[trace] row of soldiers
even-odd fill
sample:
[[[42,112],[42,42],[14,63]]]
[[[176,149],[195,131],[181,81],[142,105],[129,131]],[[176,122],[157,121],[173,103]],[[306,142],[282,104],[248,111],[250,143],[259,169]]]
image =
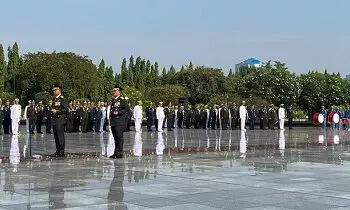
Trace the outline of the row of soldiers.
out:
[[[109,118],[108,114],[108,108],[107,103],[103,102],[99,102],[97,103],[85,101],[81,103],[74,101],[69,103],[68,112],[66,118],[66,125],[65,130],[67,133],[78,132],[86,133],[89,132],[101,132],[109,130],[108,123]],[[43,121],[45,121],[46,129],[46,133],[51,133],[52,107],[52,101],[49,101],[47,105],[43,105],[42,100],[37,103],[33,100],[31,100],[26,107],[24,113],[24,118],[27,122],[27,132],[33,134],[36,126],[37,133],[42,133],[41,128]]]
[[[261,129],[275,129],[276,123],[280,129],[281,123],[285,117],[283,104],[278,108],[271,104],[269,107],[263,106],[257,110],[254,105],[246,107],[245,102],[239,107],[235,104],[228,106],[227,104],[217,105],[210,107],[208,105],[200,106],[193,106],[189,105],[183,106],[173,106],[171,103],[164,106],[161,101],[156,108],[152,104],[143,111],[142,102],[140,102],[127,114],[126,125],[126,131],[130,131],[131,118],[134,117],[136,130],[139,131],[143,120],[143,113],[145,110],[147,123],[147,130],[151,131],[154,124],[156,131],[162,131],[162,127],[172,131],[173,128],[218,129],[245,129],[246,123],[252,131],[258,121]],[[96,103],[87,101],[81,102],[71,101],[69,105],[66,122],[66,132],[98,132],[109,131],[109,103],[101,102]],[[22,119],[26,120],[26,131],[32,135],[36,129],[36,133],[42,133],[41,127],[45,121],[46,133],[51,133],[52,127],[51,123],[52,117],[52,101],[49,101],[45,106],[42,101],[35,102],[34,100],[30,100],[24,110]],[[11,132],[10,104],[8,100],[5,106],[1,106],[2,111],[0,117],[3,116],[4,130],[7,135]],[[292,129],[293,113],[292,106],[288,106],[286,110],[289,128]],[[283,108],[283,112],[279,111]],[[242,120],[244,125],[242,126]]]
[[[173,106],[170,104],[163,106],[162,102],[156,108],[151,105],[146,108],[147,128],[148,131],[152,131],[152,125],[154,125],[159,132],[160,129],[159,124],[159,120],[161,120],[163,126],[161,127],[171,130],[176,127],[181,128],[210,129],[220,129],[224,130],[229,129],[235,129],[239,128],[244,130],[247,123],[249,125],[249,129],[253,130],[256,123],[259,123],[261,129],[275,129],[277,123],[279,129],[284,129],[284,125],[285,119],[288,119],[288,127],[292,130],[293,110],[292,106],[288,106],[285,110],[283,103],[279,107],[275,107],[272,103],[269,107],[266,106],[256,109],[254,105],[247,107],[244,100],[239,108],[235,103],[230,108],[227,104],[217,105],[210,107],[206,105],[202,106],[193,106],[189,105],[185,106]],[[164,112],[164,117],[158,111],[161,107]]]

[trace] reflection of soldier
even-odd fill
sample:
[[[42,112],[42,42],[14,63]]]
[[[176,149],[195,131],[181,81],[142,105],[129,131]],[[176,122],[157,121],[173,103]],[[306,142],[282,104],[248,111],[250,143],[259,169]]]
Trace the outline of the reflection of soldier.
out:
[[[55,168],[53,172],[53,177],[51,178],[51,182],[49,188],[48,187],[49,201],[49,209],[61,209],[66,208],[66,204],[64,202],[64,192],[62,182],[62,180],[57,177],[59,177],[59,173],[57,168]]]
[[[123,161],[118,161],[114,162],[115,165],[114,176],[109,189],[108,196],[108,209],[113,209],[124,210],[128,209],[126,205],[123,202],[124,197],[123,186],[125,169],[125,165]]]

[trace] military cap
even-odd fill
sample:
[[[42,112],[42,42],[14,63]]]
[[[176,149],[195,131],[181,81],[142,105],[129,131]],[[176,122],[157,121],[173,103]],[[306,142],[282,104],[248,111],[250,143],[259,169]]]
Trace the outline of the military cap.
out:
[[[54,84],[52,88],[52,90],[58,89],[62,89],[62,86],[58,84]]]
[[[121,92],[123,89],[121,86],[117,85],[115,85],[114,88],[118,88]]]

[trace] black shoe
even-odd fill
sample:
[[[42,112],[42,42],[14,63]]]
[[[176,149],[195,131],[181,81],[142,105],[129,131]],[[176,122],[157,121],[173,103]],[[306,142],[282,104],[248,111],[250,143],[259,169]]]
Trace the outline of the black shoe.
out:
[[[113,155],[108,158],[117,159],[123,158],[122,157],[122,155],[118,155],[114,154]]]
[[[45,132],[48,134],[52,134],[52,132]]]
[[[65,154],[61,152],[62,153],[58,153],[56,157],[65,157]]]
[[[51,153],[50,157],[57,157],[58,155],[58,153],[56,152],[52,154]]]

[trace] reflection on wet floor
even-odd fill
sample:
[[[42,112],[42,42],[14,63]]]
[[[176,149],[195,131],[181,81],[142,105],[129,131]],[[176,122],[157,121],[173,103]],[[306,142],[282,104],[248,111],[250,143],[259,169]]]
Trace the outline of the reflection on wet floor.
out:
[[[297,129],[290,131],[233,131],[211,130],[197,130],[175,129],[174,131],[165,133],[157,132],[152,133],[144,132],[143,133],[133,132],[125,133],[125,141],[124,145],[125,157],[130,157],[134,156],[139,157],[150,155],[173,155],[177,153],[218,152],[224,151],[233,152],[240,152],[239,156],[243,158],[248,158],[292,155],[296,152],[302,155],[312,151],[319,150],[321,153],[326,152],[330,149],[334,152],[347,153],[349,148],[350,133],[347,131],[324,131],[317,129],[309,128],[311,129]],[[2,161],[9,161],[15,163],[19,161],[20,157],[23,159],[31,155],[46,155],[54,152],[54,145],[52,136],[48,135],[32,135],[8,136],[1,136],[0,147],[1,154],[0,157]],[[111,133],[89,134],[66,134],[66,142],[67,153],[72,155],[80,155],[108,157],[113,154],[114,148],[114,140]]]
[[[52,136],[41,135],[37,136],[2,136],[0,147],[2,157],[0,167],[0,209],[47,208],[71,208],[134,209],[157,208],[169,209],[168,206],[174,206],[178,209],[203,209],[220,208],[224,209],[257,208],[263,206],[267,208],[296,209],[302,206],[288,206],[294,203],[301,205],[305,200],[306,209],[317,209],[349,206],[350,202],[344,196],[344,192],[337,194],[332,188],[349,192],[349,189],[340,187],[350,179],[349,171],[350,149],[349,143],[350,133],[346,131],[323,131],[316,129],[295,129],[291,131],[224,131],[175,129],[173,132],[155,133],[139,133],[131,132],[125,134],[125,149],[126,157],[122,160],[111,160],[107,157],[113,153],[114,142],[111,133],[93,134],[77,134],[67,135],[67,145],[71,154],[98,154],[77,158],[73,155],[63,159],[27,160],[30,141],[32,144],[33,154],[49,154],[54,148]],[[317,202],[326,200],[329,195],[325,193],[331,193],[332,198],[343,199],[340,205],[335,202],[331,205],[323,203],[319,207]],[[286,204],[282,195],[295,200]],[[334,180],[326,178],[330,175]]]

